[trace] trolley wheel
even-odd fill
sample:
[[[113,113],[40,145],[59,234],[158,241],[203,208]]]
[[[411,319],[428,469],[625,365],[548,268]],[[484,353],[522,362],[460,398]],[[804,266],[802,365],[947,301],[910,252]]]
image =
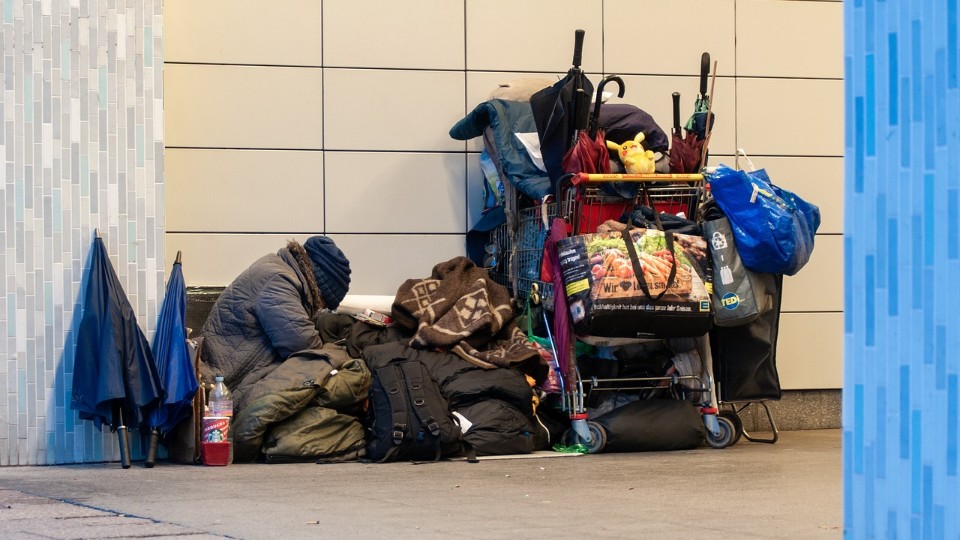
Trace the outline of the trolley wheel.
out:
[[[733,424],[735,431],[735,435],[730,445],[736,444],[740,440],[743,433],[743,427],[742,420],[737,412],[733,410],[726,409],[719,412],[718,416],[722,418],[727,418]]]
[[[733,423],[729,418],[722,416],[718,416],[717,419],[719,430],[719,434],[716,435],[708,429],[706,432],[706,441],[711,447],[719,449],[725,448],[733,444],[735,440],[736,429]]]
[[[601,452],[604,448],[607,442],[607,436],[606,431],[601,425],[591,421],[586,422],[591,438],[589,442],[582,439],[572,427],[563,432],[560,443],[564,446],[572,446],[576,444],[582,444],[587,447],[588,453],[593,454]]]
[[[589,443],[585,443],[588,448],[588,453],[592,454],[601,452],[605,447],[607,440],[606,430],[601,425],[588,420],[587,425],[591,436],[591,440]]]

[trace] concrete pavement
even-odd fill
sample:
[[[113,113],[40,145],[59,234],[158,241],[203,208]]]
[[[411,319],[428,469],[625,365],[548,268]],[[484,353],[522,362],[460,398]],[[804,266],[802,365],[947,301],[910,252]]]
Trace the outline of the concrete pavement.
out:
[[[840,538],[842,534],[841,432],[837,430],[784,431],[775,446],[745,441],[720,451],[706,447],[688,451],[501,459],[486,459],[475,465],[456,460],[431,464],[242,464],[223,467],[184,466],[162,462],[150,470],[137,463],[125,471],[117,463],[85,465],[0,468],[0,538],[159,538],[198,539],[223,537],[249,539],[352,538],[642,538]]]

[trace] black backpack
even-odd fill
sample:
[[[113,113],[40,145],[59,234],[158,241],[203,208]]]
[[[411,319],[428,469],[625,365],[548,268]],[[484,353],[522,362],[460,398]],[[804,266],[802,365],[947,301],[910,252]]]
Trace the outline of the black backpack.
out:
[[[385,365],[374,369],[370,393],[370,405],[367,417],[367,459],[379,462],[407,460],[416,461],[436,461],[442,457],[458,453],[461,449],[461,430],[448,408],[448,404],[439,387],[421,362],[400,357],[392,360]]]
[[[547,439],[548,435],[543,428],[534,425],[534,421],[510,403],[497,399],[489,399],[459,408],[454,412],[463,418],[460,424],[464,431],[462,437],[464,445],[471,447],[476,456],[516,454],[529,454],[538,449],[538,439]]]

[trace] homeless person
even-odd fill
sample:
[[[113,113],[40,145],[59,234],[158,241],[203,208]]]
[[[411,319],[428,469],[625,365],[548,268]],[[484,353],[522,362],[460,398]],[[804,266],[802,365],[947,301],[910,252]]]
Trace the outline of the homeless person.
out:
[[[348,259],[332,240],[324,236],[312,236],[302,245],[292,239],[278,252],[263,256],[237,277],[219,296],[199,334],[203,338],[201,353],[201,376],[204,383],[212,382],[215,375],[223,375],[225,383],[233,394],[235,410],[241,410],[247,401],[243,394],[295,352],[320,348],[324,345],[316,324],[318,314],[325,309],[335,310],[348,292],[351,271]]]

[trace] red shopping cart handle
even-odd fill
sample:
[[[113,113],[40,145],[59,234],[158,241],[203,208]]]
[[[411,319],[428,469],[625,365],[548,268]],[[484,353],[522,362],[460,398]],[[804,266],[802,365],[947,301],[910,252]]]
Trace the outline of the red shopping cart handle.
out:
[[[660,173],[638,174],[601,174],[579,173],[572,178],[573,185],[578,185],[589,182],[669,182],[698,182],[703,180],[703,175],[696,173],[683,174],[679,173]]]

